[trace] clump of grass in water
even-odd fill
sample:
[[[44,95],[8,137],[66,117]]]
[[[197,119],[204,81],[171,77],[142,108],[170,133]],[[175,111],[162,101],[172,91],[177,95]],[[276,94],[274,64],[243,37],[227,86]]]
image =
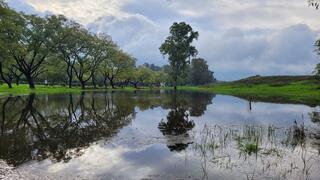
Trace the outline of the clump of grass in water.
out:
[[[259,142],[263,141],[262,140],[262,131],[261,127],[247,126],[245,126],[243,132],[243,136],[238,135],[236,139],[240,152],[250,155],[255,154],[256,154],[261,150]]]
[[[258,140],[254,139],[256,140],[249,140],[249,141],[246,139],[239,137],[238,140],[238,146],[240,151],[246,154],[251,155],[254,153],[255,154],[257,154],[260,149],[261,151],[261,148],[259,146]]]

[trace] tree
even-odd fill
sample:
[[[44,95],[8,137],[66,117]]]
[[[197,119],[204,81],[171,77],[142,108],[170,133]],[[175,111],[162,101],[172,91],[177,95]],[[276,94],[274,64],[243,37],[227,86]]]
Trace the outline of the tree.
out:
[[[213,72],[209,70],[209,66],[207,65],[207,61],[201,58],[197,58],[192,60],[191,65],[190,75],[190,80],[191,84],[196,85],[201,85],[213,82],[214,81]]]
[[[135,68],[133,69],[130,74],[130,81],[132,85],[136,88],[138,88],[138,85],[139,83],[144,84],[149,84],[151,83],[153,79],[152,78],[153,74],[152,70],[144,66],[139,66],[141,67]]]
[[[109,49],[112,48],[113,48],[113,44],[112,40],[110,36],[105,34],[98,34],[93,37],[93,42],[91,45],[90,51],[90,55],[94,64],[91,69],[92,79],[92,83],[95,89],[96,87],[96,75],[98,71],[98,67],[102,62],[105,58],[109,56]]]
[[[315,78],[320,79],[320,63],[318,64],[317,64],[314,71],[313,70],[313,74],[317,77]]]
[[[18,32],[19,29],[17,28],[19,24],[17,23],[16,25],[17,19],[20,19],[18,14],[13,11],[2,1],[0,1],[0,54],[0,76],[3,81],[7,84],[9,88],[12,88],[12,81],[15,76],[16,69],[15,69],[14,65],[14,60],[10,54],[9,52],[8,45],[13,39],[12,33],[17,32]]]
[[[80,47],[79,51],[74,52],[75,62],[74,68],[73,69],[77,78],[78,79],[80,83],[82,88],[85,89],[86,83],[92,78],[94,71],[91,70],[95,68],[96,68],[99,63],[99,62],[94,59],[91,55],[92,55],[94,40],[95,40],[92,34],[90,34],[87,30],[83,29],[79,32],[78,40],[80,40],[77,42]]]
[[[11,64],[9,64],[13,62],[7,61],[1,62],[0,60],[0,76],[3,81],[7,84],[9,88],[12,88],[12,82],[15,76],[15,67]]]
[[[154,71],[160,71],[161,69],[161,67],[151,63],[152,64],[146,63],[145,63],[142,65]]]
[[[58,39],[55,39],[57,45],[55,51],[59,58],[66,64],[65,71],[66,69],[67,81],[69,88],[73,87],[72,86],[73,79],[74,73],[74,66],[76,62],[76,54],[78,54],[84,48],[85,44],[81,44],[81,42],[78,37],[81,36],[82,30],[83,30],[81,26],[77,23],[67,20],[65,17],[61,16],[59,18],[61,22],[61,25],[59,30],[57,30],[57,33],[59,33]],[[64,39],[60,40],[59,38],[60,36],[65,37]]]
[[[177,23],[175,22],[170,28],[170,34],[166,39],[164,43],[159,48],[162,55],[168,55],[168,58],[170,65],[172,69],[171,74],[173,81],[174,85],[174,89],[176,90],[177,82],[179,77],[189,62],[188,58],[197,55],[197,51],[195,47],[191,45],[194,39],[197,39],[199,35],[197,31],[193,31],[192,27],[184,22]]]
[[[308,0],[310,6],[312,6],[316,8],[317,9],[319,9],[320,1],[318,0]]]
[[[315,48],[316,46],[315,51],[318,56],[319,54],[320,56],[320,40],[317,40],[315,43]],[[318,79],[320,75],[320,63],[318,64],[317,64],[313,73],[315,74]]]
[[[10,53],[14,59],[16,64],[15,67],[22,73],[23,73],[27,80],[30,88],[35,88],[34,79],[44,72],[44,68],[41,66],[46,59],[52,51],[56,44],[52,40],[52,36],[56,35],[55,31],[59,25],[56,20],[55,16],[51,16],[46,18],[41,18],[34,15],[26,15],[22,14],[18,16],[20,18],[15,18],[13,23],[17,24],[14,31],[10,32],[7,39],[9,40],[7,43]]]
[[[152,80],[152,82],[156,84],[158,86],[160,86],[162,82],[163,83],[164,83],[168,81],[168,74],[165,72],[161,70],[159,71],[153,71]]]
[[[54,84],[67,84],[68,78],[67,80],[66,75],[65,73],[61,73],[60,68],[61,70],[66,69],[66,64],[58,57],[60,56],[50,56],[49,58],[48,56],[48,61],[44,62],[45,63],[41,66],[44,66],[45,70],[46,71],[37,78],[38,82],[39,80],[43,82],[43,81],[47,80],[48,82],[49,83],[53,85]]]
[[[102,73],[106,83],[107,78],[108,79],[112,88],[115,88],[115,84],[114,83],[115,79],[122,75],[124,73],[128,73],[130,68],[134,67],[135,63],[135,59],[126,53],[118,49],[118,47],[108,49],[110,50],[108,57],[103,60],[102,65]]]

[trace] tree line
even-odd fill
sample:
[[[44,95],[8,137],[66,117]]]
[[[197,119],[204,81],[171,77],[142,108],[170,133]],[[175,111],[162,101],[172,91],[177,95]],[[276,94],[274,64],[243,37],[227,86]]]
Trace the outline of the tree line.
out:
[[[54,85],[59,84],[70,87],[77,86],[84,88],[89,85],[95,88],[99,86],[110,86],[114,88],[117,86],[158,86],[162,83],[169,85],[174,85],[178,84],[178,74],[188,66],[190,72],[186,72],[187,76],[181,76],[180,85],[189,84],[209,83],[214,80],[213,74],[209,69],[204,59],[193,59],[194,65],[189,63],[177,68],[171,64],[160,67],[152,64],[136,65],[136,59],[131,55],[123,51],[112,39],[112,37],[104,33],[92,33],[81,25],[61,15],[52,15],[44,17],[40,17],[35,15],[28,15],[11,9],[5,2],[0,0],[0,71],[1,81],[6,83],[10,89],[13,83],[20,84],[21,82],[28,83],[30,88],[35,88],[35,83],[48,84]],[[202,72],[207,71],[202,80],[195,68],[205,68],[200,70]],[[178,56],[184,61],[185,56]],[[191,77],[193,73],[199,77]]]

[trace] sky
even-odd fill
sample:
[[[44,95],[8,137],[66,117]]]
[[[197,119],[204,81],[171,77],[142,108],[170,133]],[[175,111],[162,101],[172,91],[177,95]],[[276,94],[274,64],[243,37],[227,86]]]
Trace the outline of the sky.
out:
[[[183,21],[191,25],[200,35],[198,39],[194,44],[199,52],[198,56],[207,60],[210,68],[219,80],[234,80],[255,75],[300,75],[311,74],[316,64],[320,62],[314,51],[314,43],[320,35],[320,11],[308,6],[307,0],[175,0],[7,0],[10,6],[16,10],[39,15],[54,14],[61,14],[80,23],[93,32],[103,32],[111,35],[113,39],[124,50],[137,58],[137,65],[146,62],[161,65],[168,64],[167,59],[160,54],[159,49],[161,44],[169,34],[169,28],[173,22],[179,22]]]

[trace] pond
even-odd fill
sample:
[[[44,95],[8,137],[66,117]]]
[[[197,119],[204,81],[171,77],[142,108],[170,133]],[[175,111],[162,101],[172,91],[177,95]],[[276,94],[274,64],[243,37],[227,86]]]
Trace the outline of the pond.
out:
[[[12,166],[25,179],[89,179],[318,179],[320,175],[320,108],[296,104],[283,104],[256,102],[251,102],[235,97],[195,92],[160,91],[112,92],[90,92],[75,94],[36,95],[4,97],[0,98],[0,159]]]

